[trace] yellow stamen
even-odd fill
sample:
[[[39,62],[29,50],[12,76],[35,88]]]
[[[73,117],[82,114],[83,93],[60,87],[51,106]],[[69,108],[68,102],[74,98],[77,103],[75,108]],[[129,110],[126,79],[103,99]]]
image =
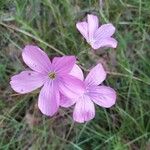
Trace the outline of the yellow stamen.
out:
[[[56,78],[56,74],[54,72],[50,72],[48,75],[51,79],[55,79]]]

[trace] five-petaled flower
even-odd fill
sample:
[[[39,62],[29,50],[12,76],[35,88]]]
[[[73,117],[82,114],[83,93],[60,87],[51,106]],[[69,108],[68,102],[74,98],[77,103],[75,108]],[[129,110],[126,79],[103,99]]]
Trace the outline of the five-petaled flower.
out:
[[[27,45],[23,50],[22,55],[23,59],[27,66],[31,68],[33,70],[23,71],[18,75],[14,75],[11,79],[10,83],[13,90],[17,92],[22,94],[30,92],[42,86],[43,86],[40,92],[38,100],[38,106],[42,113],[46,115],[50,116],[54,115],[57,111],[59,107],[60,103],[60,93],[70,98],[74,98],[84,91],[84,85],[82,81],[73,76],[69,74],[73,67],[74,65],[76,68],[76,58],[73,56],[71,56],[55,57],[52,62],[51,62],[46,53],[39,48],[40,47],[29,45]]]
[[[100,106],[106,108],[108,108],[115,104],[116,100],[116,92],[111,88],[107,86],[102,85],[98,86],[105,80],[106,76],[106,73],[102,65],[100,64],[98,64],[90,71],[85,80],[84,79],[82,70],[78,67],[77,66],[73,68],[70,74],[71,74],[74,76],[75,76],[84,82],[85,86],[84,93],[74,99],[70,99],[62,95],[61,96],[60,105],[63,107],[69,107],[75,104],[75,106],[73,114],[73,118],[76,122],[83,123],[86,121],[88,121],[94,118],[95,114],[95,112],[94,103],[95,103]]]
[[[98,18],[97,16],[90,14],[88,14],[87,17],[87,23],[86,21],[80,22],[77,23],[76,26],[79,31],[83,36],[86,40],[91,46],[94,49],[98,49],[102,47],[109,47],[116,48],[117,46],[117,42],[114,38],[110,37],[114,34],[115,30],[115,28],[111,23],[105,24],[104,24],[99,27]]]

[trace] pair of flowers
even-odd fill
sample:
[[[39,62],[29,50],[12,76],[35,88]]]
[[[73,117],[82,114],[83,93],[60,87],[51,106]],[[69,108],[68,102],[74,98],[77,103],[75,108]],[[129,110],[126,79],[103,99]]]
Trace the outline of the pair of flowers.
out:
[[[98,105],[106,108],[110,107],[115,104],[116,98],[116,92],[111,88],[103,85],[99,86],[106,78],[106,73],[102,65],[98,64],[93,68],[91,70],[85,79],[82,71],[80,67],[76,64],[76,60],[75,56],[71,56],[55,57],[51,62],[46,53],[36,46],[31,45],[27,45],[23,50],[22,55],[23,59],[26,64],[31,70],[27,70],[23,71],[19,74],[12,77],[10,83],[12,88],[17,92],[23,94],[28,93],[42,86],[39,96],[38,101],[38,106],[42,113],[48,116],[52,116],[58,111],[59,107],[69,107],[75,104],[75,107],[73,113],[73,119],[77,122],[84,123],[82,122],[88,121],[94,118],[95,114],[94,102]],[[98,20],[96,16],[92,15],[88,15],[88,22],[81,22],[76,24],[78,29],[92,47],[96,49],[100,47],[108,46],[111,47],[116,47],[117,43],[114,39],[110,37],[114,32],[114,27],[110,24],[103,25],[98,29]],[[107,32],[105,31],[107,27]],[[106,34],[103,33],[106,32]]]

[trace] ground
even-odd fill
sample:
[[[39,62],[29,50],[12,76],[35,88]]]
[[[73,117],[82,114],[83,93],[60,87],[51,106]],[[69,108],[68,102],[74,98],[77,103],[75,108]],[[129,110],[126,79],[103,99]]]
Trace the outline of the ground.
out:
[[[33,150],[55,150],[59,149],[70,150],[132,150],[149,150],[150,148],[150,82],[150,0],[89,0],[84,1],[78,0],[1,0],[0,5],[0,138],[0,149],[5,150],[24,150],[28,149]],[[41,114],[37,106],[38,90],[29,94],[19,95],[12,90],[9,84],[11,76],[18,73],[27,67],[23,62],[21,56],[21,51],[24,46],[29,43],[39,45],[52,59],[54,56],[69,55],[75,55],[78,59],[80,64],[86,71],[97,63],[102,62],[108,73],[107,79],[104,84],[113,87],[117,92],[117,100],[116,105],[109,109],[96,107],[96,117],[92,121],[82,124],[75,123],[72,119],[72,109],[65,109],[61,108],[57,114],[53,117],[47,117]],[[81,36],[75,27],[75,23],[85,17],[87,13],[91,13],[96,14],[99,18],[101,23],[105,23],[109,22],[113,23],[116,28],[116,32],[114,36],[118,42],[118,47],[115,49],[105,49],[93,52],[90,47]]]

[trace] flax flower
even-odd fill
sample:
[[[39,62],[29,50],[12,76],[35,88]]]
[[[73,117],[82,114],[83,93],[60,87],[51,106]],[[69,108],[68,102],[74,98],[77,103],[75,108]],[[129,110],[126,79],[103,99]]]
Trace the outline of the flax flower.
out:
[[[99,27],[99,24],[98,17],[94,15],[90,14],[88,14],[87,17],[87,21],[79,22],[76,24],[76,26],[78,30],[83,36],[86,40],[91,46],[94,49],[98,49],[102,47],[107,47],[116,48],[117,46],[117,41],[112,37],[111,37],[114,33],[115,32],[115,28],[111,23],[105,24],[104,24]]]
[[[75,107],[73,113],[73,118],[76,122],[83,123],[92,119],[95,117],[95,108],[94,103],[102,107],[107,108],[108,108],[114,105],[116,101],[116,94],[115,90],[110,87],[102,85],[98,85],[100,84],[104,81],[106,77],[106,73],[102,65],[101,64],[97,64],[89,73],[85,79],[84,81],[84,79],[82,70],[77,66],[74,66],[74,67],[70,73],[71,75],[75,76],[84,82],[85,87],[84,92],[85,93],[80,94],[77,98],[73,99],[68,98],[65,96],[61,95],[60,105],[63,107],[69,107],[75,104]]]
[[[48,116],[50,116],[54,115],[57,111],[59,107],[60,103],[60,93],[66,96],[71,98],[75,98],[78,94],[82,93],[84,85],[83,85],[82,81],[69,74],[76,62],[76,58],[73,56],[64,56],[59,58],[55,57],[52,62],[51,62],[46,53],[39,48],[40,47],[29,45],[28,45],[23,49],[22,56],[25,63],[31,70],[27,70],[23,71],[19,74],[13,76],[11,79],[10,83],[13,90],[19,93],[23,94],[31,92],[36,89],[40,87],[42,87],[42,88],[39,94],[38,102],[38,106],[42,113]]]

